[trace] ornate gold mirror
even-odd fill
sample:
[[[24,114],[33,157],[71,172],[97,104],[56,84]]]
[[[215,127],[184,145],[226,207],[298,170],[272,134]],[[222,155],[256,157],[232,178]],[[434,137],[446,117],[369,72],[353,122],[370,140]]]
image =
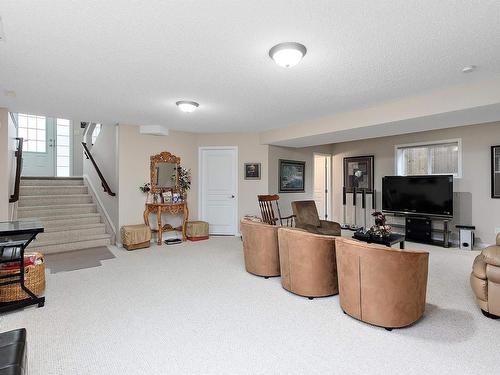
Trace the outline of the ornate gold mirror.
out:
[[[157,193],[170,190],[175,191],[179,189],[179,184],[177,168],[180,166],[180,158],[168,152],[162,152],[162,153],[150,156],[150,168],[151,190],[153,193]]]

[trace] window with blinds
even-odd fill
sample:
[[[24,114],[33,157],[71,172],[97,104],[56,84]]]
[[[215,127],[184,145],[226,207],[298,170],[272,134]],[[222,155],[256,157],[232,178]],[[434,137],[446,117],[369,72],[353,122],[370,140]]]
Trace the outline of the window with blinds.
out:
[[[455,177],[461,177],[462,173],[461,168],[461,140],[457,139],[428,143],[424,143],[401,145],[396,145],[396,174],[401,176],[420,175],[434,175],[451,174]]]

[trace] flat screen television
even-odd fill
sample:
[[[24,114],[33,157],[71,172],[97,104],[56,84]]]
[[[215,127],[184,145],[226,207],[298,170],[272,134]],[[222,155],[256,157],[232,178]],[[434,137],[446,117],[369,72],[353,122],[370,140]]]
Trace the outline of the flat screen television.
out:
[[[453,217],[453,175],[426,175],[424,176],[384,176],[382,182],[382,209],[384,212],[444,217]]]

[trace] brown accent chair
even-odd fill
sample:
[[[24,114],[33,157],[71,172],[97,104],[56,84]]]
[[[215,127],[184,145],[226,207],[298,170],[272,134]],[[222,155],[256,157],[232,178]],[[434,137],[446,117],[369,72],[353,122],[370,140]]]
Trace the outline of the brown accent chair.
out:
[[[293,215],[282,217],[281,214],[278,201],[280,197],[277,195],[258,195],[258,199],[259,205],[261,212],[262,220],[266,223],[272,225],[277,225],[279,222],[279,225],[283,226],[294,227],[294,220],[295,216]],[[278,216],[276,218],[273,207],[273,202],[277,209]]]
[[[296,227],[307,231],[313,233],[334,236],[341,236],[341,227],[339,223],[325,220],[320,220],[315,202],[316,201],[311,200],[305,201],[295,201],[291,203],[293,212],[296,217]]]
[[[496,240],[496,244],[485,249],[475,258],[473,265],[472,272],[470,276],[470,283],[478,304],[483,314],[490,318],[496,319],[500,317],[500,234],[498,234]]]
[[[407,326],[417,321],[425,311],[429,253],[421,251],[413,251],[394,249],[379,245],[371,244],[345,238],[336,237],[336,252],[339,282],[339,298],[341,307],[344,312],[357,319],[389,330]]]
[[[266,278],[280,275],[280,268],[278,246],[278,227],[258,222],[243,219],[240,224],[240,228],[242,236],[245,265],[246,271],[258,276],[262,276]]]
[[[279,228],[278,232],[281,275],[281,281],[283,288],[293,293],[310,298],[330,296],[338,293],[337,271],[335,255],[335,242],[333,237],[309,233],[301,229],[283,228]]]

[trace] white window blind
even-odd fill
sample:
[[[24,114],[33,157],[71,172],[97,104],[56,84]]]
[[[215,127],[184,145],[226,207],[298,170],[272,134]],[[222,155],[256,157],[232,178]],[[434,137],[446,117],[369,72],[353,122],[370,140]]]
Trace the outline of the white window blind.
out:
[[[420,143],[418,144],[400,145],[396,146],[396,173],[403,176],[410,175],[427,175],[450,174],[456,177],[461,177],[461,140],[452,140],[436,142],[425,144]]]

